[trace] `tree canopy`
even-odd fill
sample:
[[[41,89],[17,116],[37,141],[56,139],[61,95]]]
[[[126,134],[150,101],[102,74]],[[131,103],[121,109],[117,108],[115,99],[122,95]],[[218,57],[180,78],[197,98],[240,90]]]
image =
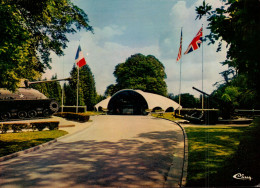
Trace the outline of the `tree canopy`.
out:
[[[114,75],[116,79],[117,84],[108,86],[106,92],[107,95],[111,95],[118,91],[122,89],[139,89],[144,91],[162,95],[166,97],[167,91],[167,86],[165,81],[166,75],[163,64],[155,57],[151,55],[146,56],[140,53],[131,56],[123,63],[118,64],[115,68]]]
[[[195,96],[188,93],[184,93],[182,94],[181,95],[181,106],[184,108],[200,108],[201,106],[200,101],[199,99],[194,97]],[[179,103],[179,95],[174,96],[173,94],[170,94],[168,97],[178,103]]]
[[[51,98],[52,98],[58,101],[59,104],[61,104],[61,101],[62,91],[60,83],[58,81],[55,81],[51,82],[47,82],[43,83],[31,84],[30,87],[35,89],[39,91],[45,95],[46,97]],[[53,75],[51,79],[51,80],[55,80],[57,79],[57,75]],[[40,81],[41,81],[41,79],[37,79]],[[46,78],[43,80],[47,80]]]
[[[69,0],[11,0],[1,0],[0,5],[0,16],[1,20],[0,29],[0,68],[1,72],[0,77],[0,87],[4,87],[14,91],[18,87],[20,79],[24,78],[29,79],[34,79],[38,77],[43,73],[45,69],[50,68],[50,61],[51,63],[50,53],[53,52],[60,56],[62,55],[68,41],[66,34],[70,33],[74,33],[78,30],[83,29],[87,31],[92,31],[92,27],[88,23],[89,21],[87,15],[83,10],[76,6]]]
[[[85,106],[83,105],[87,105],[87,110],[93,110],[98,98],[96,90],[94,76],[91,71],[90,67],[88,65],[82,66],[79,71],[79,105]],[[76,101],[77,81],[77,69],[75,65],[74,65],[70,73],[72,78],[73,79],[69,81],[69,84],[65,86],[65,92],[66,100],[65,104],[68,105],[76,105]]]
[[[220,0],[226,3],[225,5],[214,9],[204,1],[202,5],[196,8],[198,18],[206,16],[209,23],[208,27],[212,32],[206,37],[210,42],[209,44],[219,42],[219,46],[218,50],[221,50],[222,41],[226,41],[228,49],[226,61],[221,64],[229,66],[229,70],[222,72],[227,84],[229,85],[233,82],[229,82],[228,75],[232,75],[234,77],[232,78],[241,77],[237,79],[246,78],[246,87],[244,84],[242,89],[249,93],[256,91],[256,96],[255,101],[259,104],[260,79],[258,79],[260,68],[260,62],[259,64],[260,55],[259,51],[260,45],[260,39],[259,35],[260,31],[260,18],[259,14],[260,8],[260,0]],[[229,87],[226,91],[225,100],[228,100],[228,94],[231,90],[235,91],[235,88]]]

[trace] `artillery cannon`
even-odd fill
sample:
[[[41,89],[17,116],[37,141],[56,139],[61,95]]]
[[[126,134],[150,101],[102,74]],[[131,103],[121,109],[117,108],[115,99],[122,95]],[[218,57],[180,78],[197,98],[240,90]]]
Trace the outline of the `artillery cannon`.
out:
[[[72,78],[67,78],[63,79],[52,80],[42,81],[35,81],[31,82],[27,80],[25,80],[21,87],[16,90],[18,91],[12,92],[4,88],[0,88],[0,120],[5,121],[12,119],[23,119],[27,118],[32,119],[36,117],[48,117],[59,110],[59,106],[58,102],[54,99],[50,99],[36,89],[29,88],[29,85],[33,84],[51,82],[56,81],[69,80]]]
[[[191,122],[197,124],[216,124],[218,121],[218,109],[191,109],[188,111],[192,112],[189,114],[185,114],[185,116],[181,118],[183,118],[190,121]],[[213,97],[212,96],[194,87],[191,87],[195,90],[209,97]],[[185,110],[184,108],[183,110]]]

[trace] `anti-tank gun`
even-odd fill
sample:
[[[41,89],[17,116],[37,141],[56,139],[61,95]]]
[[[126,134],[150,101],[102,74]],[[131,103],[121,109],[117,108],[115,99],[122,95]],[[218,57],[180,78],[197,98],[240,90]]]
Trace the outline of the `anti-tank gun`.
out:
[[[33,84],[44,83],[59,81],[69,80],[72,78],[64,78],[66,79],[61,79],[41,81],[31,81],[25,80],[21,83],[21,87],[18,88],[17,91],[13,92],[3,88],[0,88],[0,120],[5,121],[11,119],[26,119],[24,118],[32,119],[38,117],[48,117],[59,110],[59,106],[58,102],[54,99],[49,99],[42,93],[35,89],[28,87]]]
[[[189,114],[185,114],[183,118],[190,121],[191,122],[197,124],[216,124],[218,121],[218,109],[212,109],[205,108],[201,109],[191,109]],[[205,96],[207,96],[207,99],[205,100],[214,100],[214,101],[218,100],[214,98],[210,95],[194,87],[191,87],[195,90],[199,92]],[[207,106],[208,108],[208,105],[204,105],[204,107]]]

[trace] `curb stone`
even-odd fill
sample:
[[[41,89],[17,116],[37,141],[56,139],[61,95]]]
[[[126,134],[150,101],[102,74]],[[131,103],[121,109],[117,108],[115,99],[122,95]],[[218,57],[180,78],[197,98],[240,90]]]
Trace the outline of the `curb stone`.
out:
[[[184,142],[184,150],[183,157],[184,155],[183,161],[182,174],[181,179],[178,184],[180,188],[181,187],[184,187],[186,184],[187,177],[188,159],[188,138],[184,128],[181,125],[181,124],[175,121],[164,118],[160,118],[158,119],[162,119],[173,122],[174,123],[181,128],[182,132],[183,132]],[[172,164],[168,173],[168,176],[166,182],[166,187],[172,187],[172,181],[175,181],[175,178],[171,176],[174,175],[174,168],[173,163],[174,165],[174,159],[172,163]],[[178,157],[176,156],[172,155],[175,157]]]

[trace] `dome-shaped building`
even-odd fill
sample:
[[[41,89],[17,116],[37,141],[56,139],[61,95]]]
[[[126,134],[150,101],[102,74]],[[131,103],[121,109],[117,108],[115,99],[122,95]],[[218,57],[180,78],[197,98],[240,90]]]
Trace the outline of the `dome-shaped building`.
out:
[[[107,109],[109,114],[128,115],[146,115],[147,113],[147,109],[154,111],[158,109],[161,109],[167,112],[172,112],[175,110],[183,108],[179,105],[179,104],[172,100],[163,96],[156,94],[141,91],[141,90],[124,89],[119,91],[112,96],[102,101],[95,105],[96,110],[98,111],[102,111],[102,109]]]

